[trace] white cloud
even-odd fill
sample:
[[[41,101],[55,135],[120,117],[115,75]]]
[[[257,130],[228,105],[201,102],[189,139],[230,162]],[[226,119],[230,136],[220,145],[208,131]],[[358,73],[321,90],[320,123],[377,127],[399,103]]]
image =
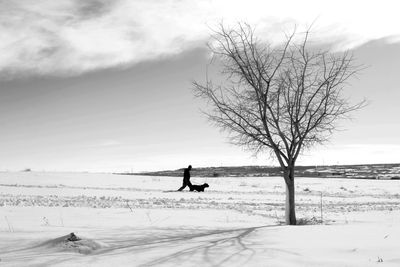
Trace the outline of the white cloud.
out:
[[[186,49],[203,45],[209,33],[208,26],[213,26],[223,19],[227,23],[243,21],[258,25],[258,29],[263,33],[268,28],[268,38],[275,38],[285,26],[289,30],[295,23],[299,25],[308,25],[317,18],[316,36],[320,39],[325,40],[334,38],[341,42],[340,47],[352,47],[374,39],[400,35],[398,9],[396,1],[353,1],[337,0],[333,2],[312,0],[308,1],[287,0],[281,1],[250,0],[244,1],[222,0],[200,0],[196,1],[186,0],[119,0],[115,1],[99,0],[44,0],[40,1],[28,0],[15,1],[3,0],[0,5],[0,72],[10,77],[26,74],[51,74],[62,75],[74,74],[97,69],[130,65],[139,62],[179,53]]]
[[[111,140],[105,140],[101,142],[100,143],[98,146],[106,147],[107,146],[114,146],[121,145],[121,143],[119,141],[110,139]]]
[[[119,141],[114,139],[103,139],[101,140],[97,140],[93,142],[94,143],[88,145],[86,148],[94,148],[109,147],[113,147],[122,145],[123,144]]]

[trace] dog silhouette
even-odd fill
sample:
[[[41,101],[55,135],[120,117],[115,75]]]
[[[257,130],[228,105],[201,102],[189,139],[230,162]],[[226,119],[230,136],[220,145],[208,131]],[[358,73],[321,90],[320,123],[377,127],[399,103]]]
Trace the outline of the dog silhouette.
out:
[[[190,191],[193,191],[204,192],[204,190],[207,186],[208,187],[210,186],[206,183],[202,184],[204,185],[192,185],[190,189]]]

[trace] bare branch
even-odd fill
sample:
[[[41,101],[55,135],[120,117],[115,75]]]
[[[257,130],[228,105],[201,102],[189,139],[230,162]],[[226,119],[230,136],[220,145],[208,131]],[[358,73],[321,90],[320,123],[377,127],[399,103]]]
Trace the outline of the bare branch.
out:
[[[216,86],[209,79],[207,74],[205,84],[194,82],[195,95],[205,99],[210,105],[211,109],[205,112],[210,120],[217,126],[229,132],[233,143],[259,151],[267,148],[271,150],[283,168],[294,165],[303,148],[326,141],[329,136],[335,131],[337,121],[348,117],[348,114],[365,106],[365,100],[353,105],[342,96],[342,90],[348,84],[348,80],[360,71],[361,67],[354,64],[354,58],[350,52],[334,53],[324,50],[308,47],[311,26],[303,35],[301,42],[294,41],[297,35],[296,31],[286,36],[286,41],[279,46],[273,46],[256,38],[254,30],[249,24],[239,23],[237,28],[228,28],[221,24],[218,30],[214,30],[209,47],[213,54],[213,58],[222,65],[222,74],[226,75],[227,79],[223,85]]]

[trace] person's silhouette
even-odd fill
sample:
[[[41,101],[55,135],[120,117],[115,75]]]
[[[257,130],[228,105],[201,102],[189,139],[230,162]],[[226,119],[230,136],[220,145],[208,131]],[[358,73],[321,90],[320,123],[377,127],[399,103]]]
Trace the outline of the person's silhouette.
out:
[[[187,169],[186,167],[184,170],[183,179],[183,183],[182,187],[179,188],[178,191],[182,191],[186,186],[188,186],[190,190],[192,186],[192,185],[190,181],[190,171],[192,168],[192,167],[190,164]]]

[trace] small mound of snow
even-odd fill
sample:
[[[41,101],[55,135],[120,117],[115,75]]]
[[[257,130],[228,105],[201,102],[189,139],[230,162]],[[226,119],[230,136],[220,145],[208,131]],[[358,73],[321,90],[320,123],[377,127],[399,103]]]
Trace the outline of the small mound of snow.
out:
[[[55,248],[59,248],[62,250],[72,251],[77,252],[83,254],[89,254],[93,252],[94,251],[106,246],[105,244],[95,241],[94,240],[76,236],[74,233],[70,233],[70,234],[57,238],[48,241],[42,244],[42,246],[50,247]]]

